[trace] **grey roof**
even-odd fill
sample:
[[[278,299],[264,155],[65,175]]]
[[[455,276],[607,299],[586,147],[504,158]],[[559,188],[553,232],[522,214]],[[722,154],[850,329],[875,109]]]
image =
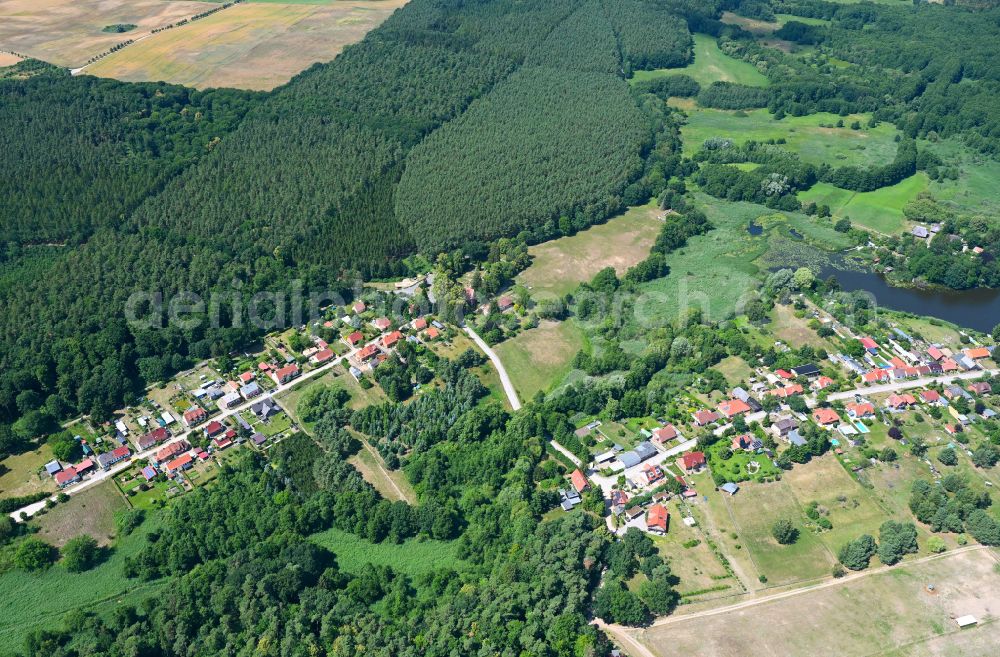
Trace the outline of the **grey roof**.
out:
[[[264,443],[267,438],[262,434],[258,432],[252,435],[250,439],[253,444],[258,446]]]
[[[240,388],[240,394],[245,398],[259,394],[261,390],[259,386],[256,382],[252,382]]]
[[[787,435],[788,440],[792,445],[801,446],[806,445],[806,441],[799,433],[797,429],[792,429]]]
[[[731,482],[727,482],[720,486],[720,490],[728,493],[731,495],[735,494],[739,490],[739,486],[736,484]]]
[[[741,387],[737,387],[733,389],[732,394],[733,397],[742,401],[746,403],[750,396],[748,392]]]
[[[45,464],[45,469],[49,475],[53,475],[62,470],[62,466],[57,459]]]
[[[657,452],[656,448],[648,441],[643,441],[637,445],[634,451],[639,455],[641,460],[645,460],[654,456]]]
[[[926,227],[921,226],[917,226],[912,229],[911,233],[916,237],[925,238],[930,234]]]
[[[619,457],[619,459],[623,465],[627,468],[632,467],[639,464],[642,459],[640,459],[638,454],[633,451],[622,453]]]

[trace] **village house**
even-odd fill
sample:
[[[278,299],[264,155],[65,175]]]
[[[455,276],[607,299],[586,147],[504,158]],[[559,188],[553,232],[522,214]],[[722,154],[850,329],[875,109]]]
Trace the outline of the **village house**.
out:
[[[656,428],[652,432],[652,438],[653,442],[661,445],[661,446],[678,437],[678,430],[671,424],[666,424],[665,426]]]
[[[224,432],[225,430],[225,425],[216,420],[214,420],[205,426],[203,430],[205,434],[208,438],[212,438]]]
[[[747,433],[734,436],[731,445],[732,451],[755,451],[762,447],[762,442],[754,436]]]
[[[935,390],[923,390],[919,392],[919,396],[924,403],[933,404],[939,404],[941,399],[941,395]]]
[[[379,353],[379,349],[377,345],[373,344],[369,344],[364,347],[358,352],[357,357],[360,362],[365,362],[370,360]]]
[[[833,379],[827,376],[821,376],[816,379],[811,386],[812,389],[819,391],[827,388],[835,383]]]
[[[411,325],[414,330],[419,332],[427,328],[428,324],[426,319],[423,317],[418,317],[411,322]]]
[[[583,472],[579,469],[575,469],[571,474],[571,482],[574,488],[581,494],[589,488],[589,483]]]
[[[992,390],[990,384],[982,381],[972,383],[968,386],[968,390],[973,393],[979,395],[990,394]]]
[[[872,338],[868,337],[862,337],[860,341],[865,350],[874,355],[879,351],[879,346]]]
[[[500,312],[504,312],[514,307],[514,302],[512,298],[508,296],[502,296],[497,301],[497,307]]]
[[[936,346],[930,346],[927,351],[927,354],[929,358],[935,361],[941,361],[945,356],[941,349]]]
[[[385,331],[391,326],[391,322],[388,318],[384,317],[376,318],[372,323],[377,330],[381,331]]]
[[[275,384],[280,385],[284,384],[299,376],[301,372],[297,364],[292,363],[271,373],[271,377]]]
[[[172,475],[178,472],[189,469],[193,464],[193,458],[190,453],[185,453],[180,456],[168,462],[165,466],[164,470],[168,475]]]
[[[54,479],[56,484],[61,488],[62,488],[80,480],[80,478],[76,470],[73,466],[70,466],[54,474]]]
[[[791,396],[803,393],[803,387],[799,384],[791,384],[784,387],[772,389],[767,393],[780,399],[784,399]]]
[[[878,368],[864,373],[862,376],[862,380],[865,384],[869,384],[881,382],[888,380],[890,378],[890,374],[888,370]]]
[[[820,375],[820,370],[815,364],[810,363],[799,366],[793,367],[791,371],[797,377],[803,376],[809,378],[814,378]]]
[[[708,410],[699,410],[692,413],[695,425],[701,427],[716,422],[720,419],[720,415],[714,411]]]
[[[343,340],[349,347],[354,347],[365,339],[362,333],[358,331],[355,331],[348,335],[343,338]]]
[[[991,354],[990,350],[985,347],[977,347],[975,348],[971,348],[964,351],[964,355],[971,359],[979,360],[980,359],[989,358]]]
[[[249,400],[257,397],[263,392],[259,385],[256,382],[252,382],[241,387],[239,393],[242,399]]]
[[[278,414],[281,409],[273,399],[269,397],[267,398],[255,403],[251,406],[251,410],[258,419],[262,421],[267,421],[274,415]]]
[[[189,427],[192,427],[206,420],[208,416],[207,412],[203,409],[199,407],[193,407],[184,412],[183,417],[184,424]]]
[[[873,404],[869,402],[862,402],[858,403],[851,403],[846,406],[846,409],[849,416],[854,419],[859,419],[871,417],[875,416],[875,408]]]
[[[432,341],[437,339],[441,335],[438,329],[434,327],[429,327],[431,328],[426,329],[423,334],[425,339]]]
[[[892,410],[900,411],[916,404],[916,399],[910,393],[905,393],[903,394],[892,394],[886,401],[886,407]]]
[[[383,340],[383,344],[386,349],[390,349],[403,337],[400,331],[397,330],[384,336]]]
[[[666,534],[668,530],[669,518],[669,511],[661,504],[657,504],[652,505],[649,509],[647,516],[647,528],[650,532],[662,535]]]
[[[772,423],[771,428],[772,432],[779,438],[784,438],[791,431],[797,428],[798,424],[796,420],[790,417],[781,417]]]
[[[719,490],[728,494],[731,496],[735,495],[739,491],[739,486],[732,482],[727,482],[719,486]]]
[[[165,446],[158,451],[152,460],[156,463],[163,463],[173,458],[179,454],[190,449],[190,444],[185,440],[180,440]]]
[[[679,467],[686,473],[691,474],[699,472],[705,468],[707,464],[706,458],[703,452],[697,451],[684,454],[678,461]]]
[[[247,371],[240,374],[238,378],[244,385],[249,383],[254,380],[255,374],[251,371]]]
[[[334,357],[334,353],[330,348],[325,348],[312,355],[309,360],[315,365],[320,365],[329,361]]]
[[[243,400],[239,392],[230,392],[222,397],[218,403],[219,410],[227,410],[239,405]]]
[[[782,379],[791,380],[795,378],[792,373],[784,369],[777,369],[775,372],[776,375]]]
[[[624,511],[630,499],[629,495],[624,491],[618,489],[612,490],[611,499],[611,510],[616,515],[621,515]]]
[[[364,301],[358,300],[352,305],[352,309],[356,315],[366,311],[367,307]]]
[[[82,475],[88,473],[95,468],[95,464],[92,460],[88,458],[83,460],[74,467],[78,475]]]
[[[641,506],[634,506],[633,507],[627,508],[624,513],[626,520],[630,522],[635,520],[643,516],[644,512]]]
[[[641,475],[645,482],[645,485],[651,485],[664,478],[664,472],[658,465],[648,464],[643,467]]]
[[[633,450],[620,454],[619,460],[625,468],[633,467],[650,458],[658,453],[655,447],[650,442],[644,441],[636,446]]]
[[[101,468],[107,470],[113,465],[127,458],[132,454],[128,447],[124,446],[121,446],[109,452],[97,455],[96,459]]]
[[[719,412],[728,419],[750,412],[751,410],[748,404],[738,399],[732,399],[721,402],[717,407]]]
[[[137,440],[137,444],[138,448],[143,451],[149,449],[155,445],[167,439],[170,435],[168,431],[165,427],[160,427],[145,434]]]
[[[840,419],[836,411],[831,408],[818,408],[813,411],[812,415],[815,422],[821,426],[826,427],[839,423]]]

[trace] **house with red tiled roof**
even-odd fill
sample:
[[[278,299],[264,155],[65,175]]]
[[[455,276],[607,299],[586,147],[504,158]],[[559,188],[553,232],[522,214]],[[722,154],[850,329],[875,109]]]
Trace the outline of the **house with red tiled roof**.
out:
[[[669,521],[669,511],[661,504],[652,504],[648,511],[647,518],[647,528],[650,532],[662,535],[667,533]]]
[[[163,441],[169,437],[169,431],[164,427],[159,427],[156,429],[149,432],[138,439],[137,445],[140,450],[146,450]]]
[[[821,426],[829,426],[840,422],[839,414],[831,408],[817,408],[812,413],[814,421]]]
[[[768,394],[783,399],[793,395],[802,394],[803,388],[801,385],[796,383],[768,391]]]
[[[74,467],[78,475],[82,475],[86,473],[95,468],[95,464],[90,458],[85,459],[76,465]]]
[[[216,420],[214,420],[208,424],[204,428],[204,432],[207,437],[211,438],[224,432],[225,430],[225,425]]]
[[[788,380],[794,379],[794,375],[790,372],[784,369],[779,369],[774,372],[777,376],[783,379]]]
[[[714,411],[702,409],[694,412],[693,414],[694,423],[698,426],[705,426],[720,420],[720,415]]]
[[[427,328],[428,324],[426,319],[424,317],[420,317],[412,320],[412,328],[416,331],[421,331]]]
[[[964,354],[970,358],[978,360],[979,359],[989,358],[991,354],[990,349],[983,347],[978,347],[964,350]]]
[[[357,356],[360,361],[364,362],[369,360],[379,353],[378,345],[373,344],[369,344],[364,347],[358,352]]]
[[[942,372],[951,372],[960,370],[960,368],[956,361],[949,357],[945,358],[941,361]]]
[[[391,322],[387,317],[382,317],[376,319],[372,322],[376,329],[380,331],[384,331],[391,326]]]
[[[982,381],[972,383],[968,386],[968,390],[973,393],[980,395],[987,394],[991,393],[992,389],[990,384]]]
[[[651,464],[647,464],[643,466],[641,474],[645,481],[646,485],[650,485],[658,481],[664,477],[664,471],[657,465]]]
[[[186,440],[181,440],[165,446],[156,453],[154,460],[157,463],[162,463],[191,448],[190,445]]]
[[[736,451],[745,450],[743,451],[751,450],[755,438],[750,434],[741,434],[733,437],[731,445],[732,451]]]
[[[301,373],[297,364],[293,363],[281,368],[271,373],[270,375],[272,379],[277,385],[281,385],[290,381],[298,377]]]
[[[322,364],[330,360],[334,357],[334,352],[330,349],[326,348],[314,354],[310,357],[310,361],[314,364]]]
[[[571,474],[571,482],[577,492],[582,493],[589,488],[589,484],[583,472],[579,469],[575,469]]]
[[[424,331],[424,338],[428,340],[435,340],[441,335],[438,329],[434,327],[430,327]]]
[[[360,343],[365,339],[363,335],[360,331],[356,331],[348,335],[343,338],[344,342],[349,346],[353,347]]]
[[[875,412],[874,405],[869,402],[863,402],[859,403],[851,403],[846,406],[846,410],[851,418],[858,419],[874,416]]]
[[[193,458],[190,453],[185,453],[167,463],[164,468],[167,474],[173,474],[182,470],[186,470],[192,466]]]
[[[890,377],[888,370],[877,368],[864,373],[862,376],[862,381],[867,384],[885,381]]]
[[[396,330],[384,336],[383,340],[383,344],[386,349],[392,348],[399,340],[403,337],[400,331]]]
[[[68,466],[68,467],[56,473],[54,476],[55,483],[61,488],[80,480],[80,478],[76,470],[73,466]]]
[[[886,406],[891,409],[898,410],[902,410],[908,407],[916,404],[916,400],[911,394],[905,393],[903,394],[892,394],[886,401]]]
[[[864,337],[860,339],[862,345],[869,353],[874,354],[878,352],[879,348],[878,344],[870,337]]]
[[[816,390],[822,390],[834,384],[835,383],[833,379],[825,375],[820,377],[812,384],[812,388]]]
[[[352,306],[353,311],[357,314],[364,313],[367,307],[364,301],[358,300]]]
[[[750,405],[738,399],[732,399],[721,402],[717,407],[719,412],[728,419],[751,411]]]
[[[931,404],[935,404],[940,403],[941,395],[935,390],[924,390],[919,393],[920,398],[923,402]]]
[[[939,348],[935,346],[928,347],[927,353],[929,357],[936,361],[940,361],[945,357],[943,352]]]
[[[705,468],[707,464],[706,458],[704,453],[700,451],[685,453],[678,461],[681,468],[687,473],[693,473],[698,472]]]
[[[678,430],[671,424],[666,424],[665,426],[657,428],[652,431],[652,440],[662,445],[678,437]]]
[[[186,426],[191,427],[201,423],[202,422],[207,419],[208,415],[206,411],[199,407],[194,407],[184,412],[183,416],[183,420]]]
[[[512,298],[508,296],[502,296],[497,301],[497,308],[502,312],[508,310],[514,306],[514,302]]]
[[[251,371],[247,371],[240,374],[239,377],[240,381],[244,384],[251,382],[255,378],[255,374]]]

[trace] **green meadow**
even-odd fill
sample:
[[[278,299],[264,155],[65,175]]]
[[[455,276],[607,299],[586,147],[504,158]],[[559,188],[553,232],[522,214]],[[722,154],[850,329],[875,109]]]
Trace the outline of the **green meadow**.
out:
[[[457,555],[457,542],[409,539],[400,544],[386,542],[375,544],[355,535],[336,529],[330,529],[312,536],[311,541],[333,552],[341,569],[348,572],[358,572],[369,564],[388,566],[401,573],[414,576],[442,568],[458,569],[463,567],[463,562]]]
[[[768,86],[769,80],[754,65],[725,55],[719,48],[714,38],[703,34],[694,34],[694,61],[684,68],[660,69],[649,71],[636,71],[632,80],[641,81],[682,73],[690,76],[703,86],[707,86],[716,81],[727,81],[752,86]]]
[[[929,179],[922,171],[894,185],[869,192],[858,193],[838,188],[826,183],[818,183],[808,190],[799,193],[799,201],[828,205],[835,218],[848,217],[855,224],[886,234],[898,233],[904,228],[906,219],[903,214],[904,206],[928,188]]]
[[[868,166],[887,164],[894,159],[897,147],[894,139],[898,131],[891,123],[882,123],[875,127],[853,130],[848,127],[855,120],[865,125],[870,117],[866,115],[851,115],[844,118],[827,112],[798,117],[787,116],[778,121],[764,109],[745,111],[736,111],[696,108],[688,112],[689,117],[682,130],[684,154],[689,156],[695,153],[708,138],[715,137],[726,137],[739,144],[750,141],[785,140],[783,147],[799,155],[803,161],[817,165],[827,163],[834,167],[847,165]],[[845,127],[835,127],[839,119],[844,121]]]

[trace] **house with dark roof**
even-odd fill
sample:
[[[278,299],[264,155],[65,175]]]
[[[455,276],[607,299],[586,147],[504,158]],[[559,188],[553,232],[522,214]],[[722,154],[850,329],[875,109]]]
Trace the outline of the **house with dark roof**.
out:
[[[164,427],[160,427],[145,434],[138,439],[137,444],[139,449],[144,451],[165,440],[169,437],[169,431]]]
[[[113,465],[127,458],[131,455],[131,451],[125,446],[121,446],[109,452],[97,455],[96,459],[101,468],[107,470]]]
[[[251,410],[257,418],[263,421],[269,420],[273,416],[280,412],[280,407],[269,397],[257,402],[256,402],[251,406]]]
[[[799,366],[793,367],[791,371],[796,377],[800,376],[804,376],[808,378],[814,378],[820,375],[820,370],[813,362]]]

